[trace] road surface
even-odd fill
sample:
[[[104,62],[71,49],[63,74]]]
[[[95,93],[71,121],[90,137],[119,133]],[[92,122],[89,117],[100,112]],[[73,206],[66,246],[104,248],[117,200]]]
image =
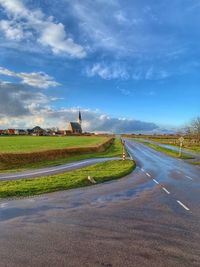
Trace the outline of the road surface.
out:
[[[181,160],[169,157],[142,144],[126,140],[126,145],[131,155],[136,159],[138,166],[132,174],[122,179],[80,189],[58,192],[38,197],[9,201],[4,199],[0,203],[0,266],[14,267],[29,266],[57,266],[112,267],[157,266],[171,267],[175,266],[182,267],[200,266],[200,169]]]

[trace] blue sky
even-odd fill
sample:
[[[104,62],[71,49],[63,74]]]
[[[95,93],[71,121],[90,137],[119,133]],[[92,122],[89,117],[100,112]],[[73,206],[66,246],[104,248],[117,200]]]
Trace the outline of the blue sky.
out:
[[[82,1],[74,0],[0,0],[0,128],[11,127],[31,127],[38,124],[44,127],[58,126],[65,129],[67,121],[76,119],[78,107],[82,110],[84,122],[84,129],[93,131],[132,132],[142,131],[153,132],[161,130],[178,128],[183,126],[200,113],[200,74],[200,33],[199,22],[200,2],[196,0],[176,0],[172,1],[140,0],[86,0]]]

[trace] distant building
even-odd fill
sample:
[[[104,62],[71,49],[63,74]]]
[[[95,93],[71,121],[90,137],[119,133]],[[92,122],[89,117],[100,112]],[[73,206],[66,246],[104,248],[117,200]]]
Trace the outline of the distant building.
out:
[[[67,127],[67,132],[74,134],[82,134],[82,125],[81,127],[82,123],[82,118],[81,113],[79,110],[78,122],[69,122],[68,126]]]
[[[7,129],[7,134],[10,135],[15,135],[15,129]]]
[[[46,135],[46,131],[40,127],[38,126],[34,127],[30,132],[30,134],[38,136],[41,136]]]
[[[15,135],[26,135],[27,133],[25,130],[21,129],[15,129]]]

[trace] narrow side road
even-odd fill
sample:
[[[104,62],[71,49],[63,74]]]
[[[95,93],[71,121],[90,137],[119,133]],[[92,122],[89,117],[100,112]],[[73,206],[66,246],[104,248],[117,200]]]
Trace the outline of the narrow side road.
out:
[[[22,172],[10,173],[1,173],[0,176],[0,181],[7,180],[14,180],[31,178],[35,178],[45,176],[62,173],[78,169],[95,164],[96,163],[102,162],[115,160],[121,158],[116,157],[112,157],[114,158],[101,158],[89,159],[76,162],[69,163],[57,166],[49,167],[38,169],[30,170]]]

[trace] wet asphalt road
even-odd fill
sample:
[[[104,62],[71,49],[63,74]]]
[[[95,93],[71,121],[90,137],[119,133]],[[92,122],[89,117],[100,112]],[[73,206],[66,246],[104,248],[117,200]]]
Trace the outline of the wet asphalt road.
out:
[[[85,188],[54,193],[38,197],[19,200],[1,200],[0,205],[0,266],[16,267],[21,266],[92,266],[121,266],[156,266],[200,266],[200,169],[185,162],[162,154],[142,144],[127,140],[126,144],[130,153],[137,161],[138,167],[132,174],[122,179]]]

